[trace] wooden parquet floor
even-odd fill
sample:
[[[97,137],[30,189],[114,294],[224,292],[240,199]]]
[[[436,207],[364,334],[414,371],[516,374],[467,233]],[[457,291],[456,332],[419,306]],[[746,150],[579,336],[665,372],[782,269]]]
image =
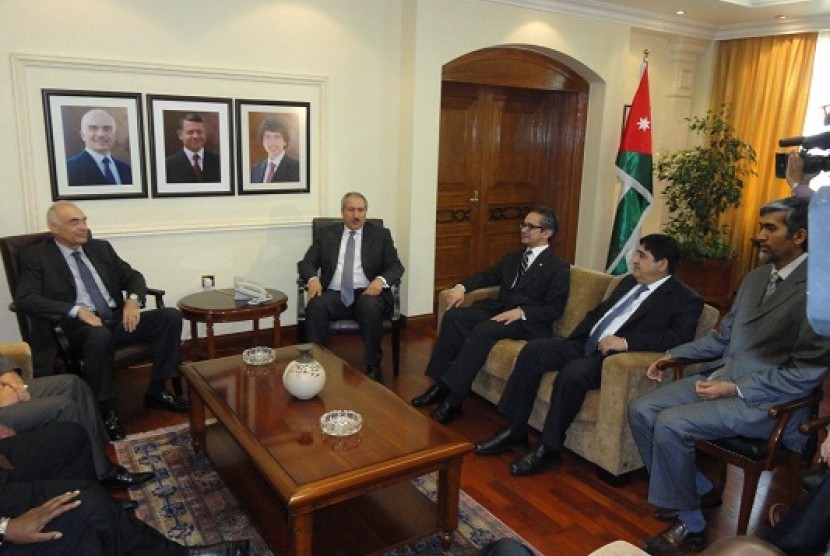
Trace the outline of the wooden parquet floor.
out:
[[[516,478],[509,474],[508,465],[518,455],[510,454],[486,458],[470,455],[463,464],[462,488],[480,503],[544,554],[560,556],[583,556],[611,541],[621,539],[634,543],[640,538],[658,533],[666,525],[650,517],[652,508],[646,500],[648,478],[644,470],[633,472],[623,486],[615,487],[603,482],[595,473],[593,465],[573,453],[566,452],[559,464],[546,473],[531,478]],[[402,333],[401,375],[393,378],[389,342],[385,339],[384,384],[407,400],[421,393],[430,383],[423,373],[432,350],[435,334],[434,326],[422,323],[409,323]],[[149,371],[146,366],[120,371],[117,380],[120,414],[128,433],[140,432],[186,421],[186,416],[144,409],[141,402]],[[472,395],[465,403],[462,417],[448,426],[473,442],[488,437],[505,424],[491,403]],[[749,527],[749,534],[761,534],[768,528],[766,514],[770,504],[798,496],[791,487],[792,482],[775,472],[763,474]],[[723,506],[708,513],[711,540],[734,535],[742,479],[740,470],[729,468]],[[359,337],[332,337],[329,348],[354,366],[361,367],[362,345]],[[231,341],[220,342],[220,356],[241,352],[247,339],[237,335]],[[283,330],[283,344],[293,344],[296,332],[289,327]],[[702,461],[703,469],[713,478],[711,462]]]

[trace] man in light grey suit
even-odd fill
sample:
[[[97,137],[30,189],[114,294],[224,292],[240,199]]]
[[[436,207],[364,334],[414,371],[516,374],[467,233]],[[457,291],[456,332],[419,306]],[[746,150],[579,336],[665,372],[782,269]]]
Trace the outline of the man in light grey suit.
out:
[[[663,533],[640,541],[642,547],[651,554],[672,555],[700,549],[707,543],[707,533],[701,508],[702,498],[712,500],[712,484],[696,469],[694,444],[696,440],[739,435],[755,438],[767,438],[775,423],[766,414],[772,406],[806,395],[822,383],[830,365],[830,338],[822,338],[813,331],[806,317],[807,199],[793,197],[766,204],[761,210],[760,230],[757,236],[761,260],[767,264],[750,272],[742,282],[733,305],[717,330],[695,341],[673,348],[661,359],[682,358],[714,361],[703,366],[700,374],[670,383],[633,401],[629,408],[629,421],[634,437],[650,475],[648,502],[658,506],[654,517],[673,522]],[[792,449],[799,449],[805,438],[796,431],[801,419],[794,418],[785,432],[785,444]],[[647,377],[660,381],[663,373],[653,363],[647,371]]]

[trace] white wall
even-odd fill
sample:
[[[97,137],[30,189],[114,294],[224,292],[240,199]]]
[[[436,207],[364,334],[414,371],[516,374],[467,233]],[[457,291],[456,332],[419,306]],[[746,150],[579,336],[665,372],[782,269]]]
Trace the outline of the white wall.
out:
[[[576,263],[597,268],[603,265],[616,197],[613,173],[623,105],[631,102],[636,85],[641,43],[665,44],[666,36],[643,37],[629,27],[472,0],[241,0],[221,2],[141,0],[4,0],[0,5],[0,152],[6,153],[0,172],[5,201],[0,208],[0,235],[42,230],[43,213],[51,201],[39,87],[267,99],[312,98],[313,150],[311,194],[80,201],[97,236],[109,238],[122,256],[145,273],[150,284],[167,289],[169,303],[198,288],[201,274],[216,274],[218,287],[229,287],[234,273],[250,276],[289,294],[289,306],[282,323],[295,323],[295,264],[307,247],[311,216],[338,214],[340,195],[354,189],[368,195],[371,215],[382,216],[391,227],[406,268],[403,312],[412,316],[430,313],[433,269],[435,192],[441,66],[474,49],[506,44],[532,44],[549,49],[592,83]],[[0,311],[0,342],[19,338],[15,322],[5,310]],[[651,69],[652,83],[663,80],[662,55],[654,54]],[[0,306],[9,302],[7,288],[0,288]],[[224,325],[218,333],[240,329],[244,325]]]

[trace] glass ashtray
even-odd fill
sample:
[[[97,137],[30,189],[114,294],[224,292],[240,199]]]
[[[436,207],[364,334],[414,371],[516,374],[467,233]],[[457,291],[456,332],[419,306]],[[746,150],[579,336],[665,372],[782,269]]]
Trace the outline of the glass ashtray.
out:
[[[242,354],[242,358],[245,363],[251,365],[265,365],[274,362],[276,355],[276,351],[272,348],[264,346],[258,346],[244,350]]]
[[[322,432],[327,435],[341,437],[352,435],[360,431],[362,424],[362,416],[357,412],[350,410],[333,410],[322,415],[320,419],[320,424]]]

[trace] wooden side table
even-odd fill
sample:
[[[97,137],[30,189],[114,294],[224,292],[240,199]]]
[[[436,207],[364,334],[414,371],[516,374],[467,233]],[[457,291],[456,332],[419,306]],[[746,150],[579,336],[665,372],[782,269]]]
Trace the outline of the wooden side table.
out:
[[[191,332],[191,358],[197,361],[198,322],[206,323],[206,335],[208,359],[216,359],[216,350],[213,323],[252,321],[255,341],[259,334],[259,318],[273,318],[273,344],[275,348],[280,346],[281,338],[280,314],[287,308],[287,296],[280,290],[266,289],[273,299],[257,305],[250,305],[245,301],[234,300],[234,289],[219,289],[191,294],[181,299],[177,305],[184,319],[190,320]]]

